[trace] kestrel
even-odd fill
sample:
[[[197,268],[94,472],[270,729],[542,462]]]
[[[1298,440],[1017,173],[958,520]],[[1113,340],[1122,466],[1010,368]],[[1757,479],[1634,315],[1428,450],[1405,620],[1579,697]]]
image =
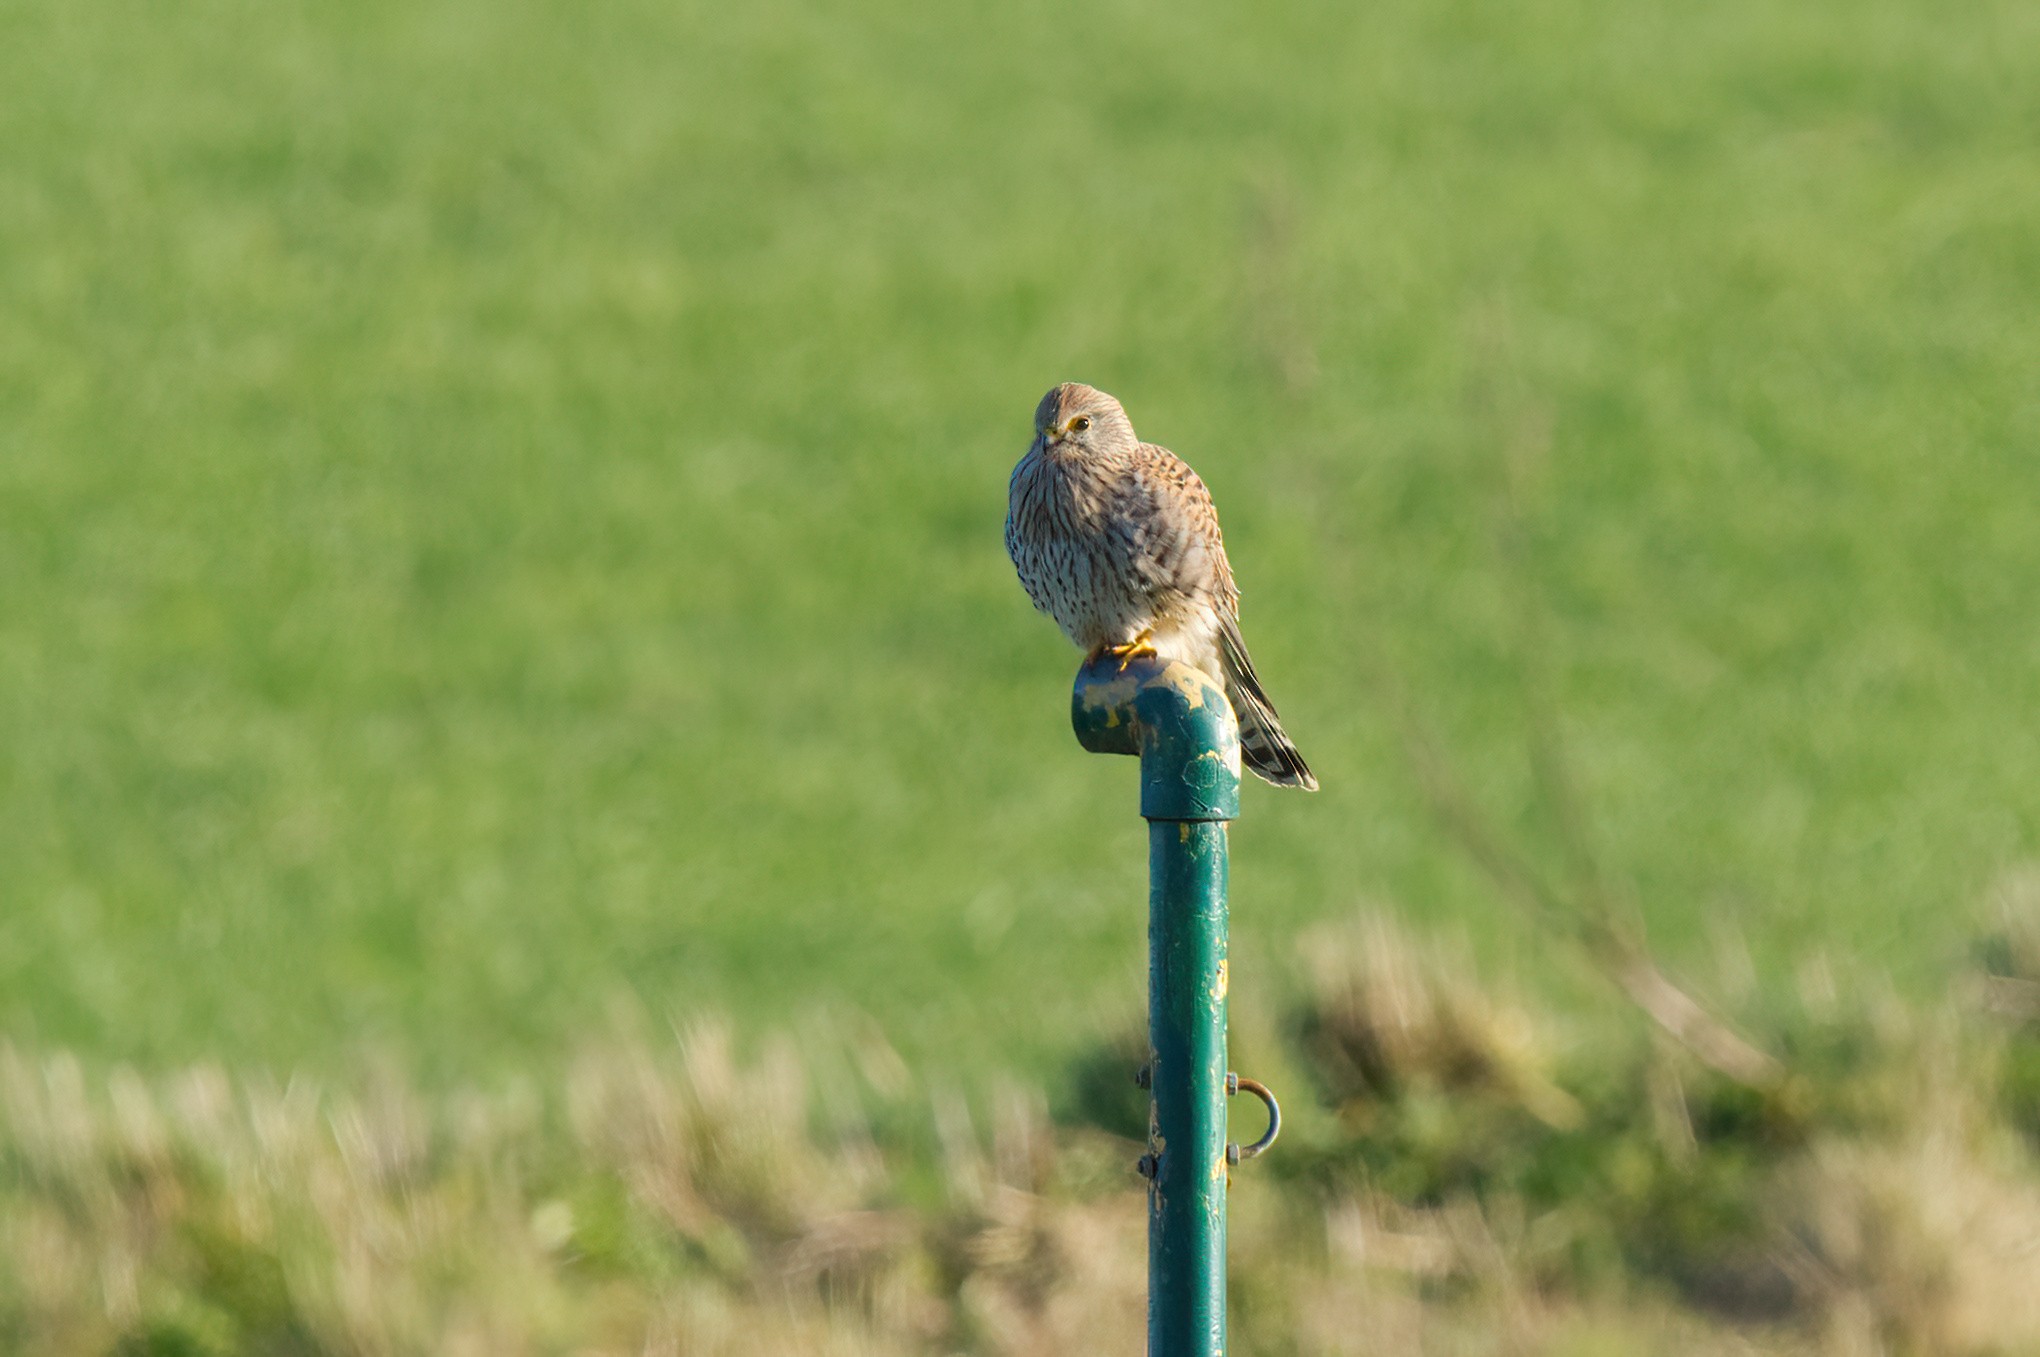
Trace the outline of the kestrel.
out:
[[[1191,468],[1167,449],[1139,441],[1118,400],[1078,382],[1051,388],[1036,408],[1034,441],[1011,475],[1005,541],[1027,594],[1088,656],[1154,654],[1193,665],[1220,682],[1238,720],[1243,764],[1271,784],[1316,790],[1315,778],[1285,731],[1253,668],[1238,625],[1238,596],[1209,490]]]

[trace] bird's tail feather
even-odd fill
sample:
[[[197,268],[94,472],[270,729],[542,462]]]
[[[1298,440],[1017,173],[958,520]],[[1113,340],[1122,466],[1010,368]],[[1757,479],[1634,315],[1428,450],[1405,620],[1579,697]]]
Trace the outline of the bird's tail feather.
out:
[[[1242,763],[1272,785],[1317,790],[1318,782],[1282,726],[1275,707],[1261,687],[1235,619],[1224,618],[1220,630],[1220,649],[1227,697],[1233,708],[1239,727]]]

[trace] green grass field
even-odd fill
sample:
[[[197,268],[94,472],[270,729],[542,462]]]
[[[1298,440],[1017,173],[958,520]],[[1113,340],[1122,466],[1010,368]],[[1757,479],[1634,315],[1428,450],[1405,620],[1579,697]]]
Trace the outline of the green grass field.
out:
[[[1043,388],[1076,377],[1120,394],[1140,430],[1198,466],[1222,507],[1257,661],[1326,788],[1315,799],[1252,788],[1234,837],[1235,993],[1288,958],[1301,926],[1382,901],[1421,930],[1465,931],[1535,985],[1591,995],[1554,944],[1487,888],[1423,808],[1378,676],[1410,692],[1494,817],[1544,861],[1559,852],[1528,775],[1518,612],[1542,599],[1547,672],[1603,855],[1634,892],[1668,965],[1706,976],[1723,930],[1748,936],[1763,976],[1827,949],[1932,991],[1963,953],[1997,876],[2040,851],[2039,533],[2040,11],[2030,4],[1469,4],[960,7],[542,3],[68,5],[0,2],[0,1033],[105,1059],[341,1069],[370,1054],[462,1079],[558,1058],[625,999],[660,1013],[720,1009],[756,1031],[862,1010],[927,1067],[1046,1069],[1138,1005],[1145,866],[1130,765],[1082,756],[1065,721],[1075,654],[1023,598],[999,545],[1006,479]],[[1520,498],[1535,581],[1513,585],[1494,540],[1512,449],[1533,453]]]

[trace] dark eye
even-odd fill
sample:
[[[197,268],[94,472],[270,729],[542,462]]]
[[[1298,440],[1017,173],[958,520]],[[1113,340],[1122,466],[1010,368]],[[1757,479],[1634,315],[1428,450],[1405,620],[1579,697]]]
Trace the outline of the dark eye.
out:
[[[1079,416],[1071,421],[1069,427],[1072,432],[1081,433],[1089,429],[1092,421],[1088,416]]]

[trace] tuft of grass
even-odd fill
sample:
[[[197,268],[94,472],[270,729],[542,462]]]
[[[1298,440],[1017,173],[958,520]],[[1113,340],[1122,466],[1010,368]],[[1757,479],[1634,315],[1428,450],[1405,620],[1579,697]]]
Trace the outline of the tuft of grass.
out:
[[[934,1351],[1004,1357],[1137,1347],[1142,1339],[1146,1211],[1127,1140],[1081,1120],[1052,1119],[1047,1093],[1006,1079],[972,1095],[901,1069],[867,1024],[837,1023],[834,1040],[741,1042],[727,1023],[698,1017],[661,1038],[626,1020],[547,1083],[435,1092],[382,1069],[343,1089],[196,1068],[149,1078],[61,1053],[0,1046],[0,1335],[11,1349],[46,1354],[302,1354],[902,1354]],[[1391,1343],[1442,1354],[1994,1354],[2040,1343],[2040,1304],[2028,1283],[2040,1233],[2040,1167],[1997,1086],[2006,1052],[2031,1036],[1980,1001],[1913,1009],[1880,986],[1820,979],[1796,1019],[1763,1034],[1787,1068],[1780,1086],[1759,1091],[1716,1072],[1670,1040],[1582,1040],[1564,1017],[1497,997],[1474,963],[1366,913],[1313,941],[1265,1055],[1305,1078],[1281,1091],[1297,1115],[1275,1153],[1236,1174],[1231,1193],[1233,1349],[1243,1354],[1361,1354]]]

